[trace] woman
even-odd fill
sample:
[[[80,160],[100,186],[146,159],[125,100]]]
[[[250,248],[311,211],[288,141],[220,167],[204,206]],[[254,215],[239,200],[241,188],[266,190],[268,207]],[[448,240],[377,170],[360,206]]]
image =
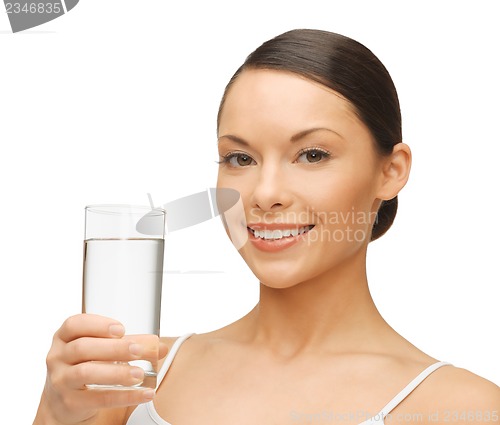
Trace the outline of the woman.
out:
[[[91,360],[111,361],[139,359],[145,347],[132,346],[122,337],[124,328],[110,318],[80,315],[68,319],[56,334],[47,362],[49,372],[35,424],[125,424],[129,425],[166,424],[295,424],[327,422],[374,423],[498,422],[500,387],[467,371],[428,356],[399,335],[383,320],[371,297],[366,278],[366,254],[368,243],[384,234],[392,224],[397,208],[397,195],[407,181],[411,163],[411,150],[402,142],[400,109],[396,92],[387,70],[368,49],[351,39],[333,33],[311,30],[294,30],[270,40],[253,52],[228,83],[218,114],[219,186],[238,189],[244,203],[248,241],[239,251],[260,282],[260,299],[256,307],[241,319],[221,329],[204,334],[163,339],[162,356],[169,351],[160,375],[163,379],[156,393],[146,390],[109,392],[86,390],[85,383],[112,382],[130,386],[143,378],[135,368],[110,363],[99,371]]]

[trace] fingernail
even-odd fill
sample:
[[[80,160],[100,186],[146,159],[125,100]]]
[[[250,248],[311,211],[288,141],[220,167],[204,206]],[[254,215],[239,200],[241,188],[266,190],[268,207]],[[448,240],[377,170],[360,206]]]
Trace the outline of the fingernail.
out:
[[[155,391],[151,389],[150,389],[143,391],[143,396],[145,400],[151,400],[153,399],[155,395]]]
[[[138,368],[132,368],[130,372],[131,377],[135,380],[139,382],[143,382],[144,378],[144,372],[142,369]]]
[[[125,333],[125,328],[120,324],[112,324],[114,325],[110,325],[109,330],[110,335],[113,336],[120,337],[124,335]]]
[[[143,347],[139,344],[134,343],[129,346],[129,352],[134,355],[136,356],[140,356],[143,352]]]

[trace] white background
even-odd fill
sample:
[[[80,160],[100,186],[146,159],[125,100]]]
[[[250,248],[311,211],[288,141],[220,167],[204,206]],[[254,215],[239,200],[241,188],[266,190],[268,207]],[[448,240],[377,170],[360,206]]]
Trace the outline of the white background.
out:
[[[5,12],[0,13],[0,251],[0,315],[2,396],[0,403],[11,408],[16,423],[32,423],[44,381],[45,359],[53,334],[67,316],[80,312],[84,206],[93,203],[147,203],[148,191],[157,205],[214,186],[217,167],[215,117],[225,84],[247,54],[267,39],[294,27],[319,28],[341,33],[366,44],[387,66],[398,89],[402,106],[404,139],[415,155],[411,178],[400,197],[400,209],[392,230],[369,249],[369,280],[375,301],[385,318],[395,329],[423,351],[499,383],[499,231],[498,214],[499,155],[498,103],[500,95],[498,49],[500,34],[495,1],[462,2],[316,1],[189,2],[110,0],[83,0],[67,15],[29,31],[12,35]],[[161,334],[172,336],[215,329],[245,314],[257,301],[257,283],[227,239],[218,220],[169,235],[167,245]]]

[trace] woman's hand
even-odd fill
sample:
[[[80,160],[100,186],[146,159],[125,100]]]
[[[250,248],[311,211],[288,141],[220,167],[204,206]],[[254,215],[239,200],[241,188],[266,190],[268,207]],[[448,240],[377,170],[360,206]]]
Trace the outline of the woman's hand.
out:
[[[121,390],[87,389],[86,384],[100,384],[129,386],[138,384],[144,380],[143,369],[132,366],[125,362],[141,359],[149,360],[155,362],[166,355],[167,347],[159,342],[159,338],[153,335],[131,336],[124,336],[125,328],[115,320],[97,315],[83,314],[68,318],[54,336],[52,345],[47,357],[47,378],[37,416],[33,425],[41,424],[54,425],[98,424],[98,412],[104,408],[122,407],[140,404],[151,400],[155,394],[153,389]]]

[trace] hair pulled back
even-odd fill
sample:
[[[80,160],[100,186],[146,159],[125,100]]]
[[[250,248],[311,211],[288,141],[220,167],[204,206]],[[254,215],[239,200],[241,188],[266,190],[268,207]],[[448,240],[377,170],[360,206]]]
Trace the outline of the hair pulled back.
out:
[[[394,145],[402,141],[401,114],[397,92],[391,77],[384,65],[370,50],[360,43],[348,37],[327,31],[307,29],[299,29],[286,32],[264,43],[248,56],[244,63],[235,73],[227,85],[220,105],[217,121],[218,126],[225,99],[232,84],[245,69],[270,69],[291,72],[321,84],[339,93],[352,104],[357,115],[370,131],[375,141],[377,151],[382,155],[388,155],[392,153]],[[397,211],[398,202],[397,197],[382,202],[372,230],[371,241],[377,239],[389,229],[393,222]]]

